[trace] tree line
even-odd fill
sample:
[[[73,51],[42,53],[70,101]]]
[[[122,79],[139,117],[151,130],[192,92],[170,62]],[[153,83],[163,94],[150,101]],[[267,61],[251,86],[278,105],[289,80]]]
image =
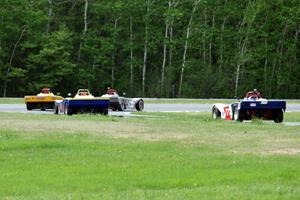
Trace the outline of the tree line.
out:
[[[0,0],[0,88],[1,96],[19,96],[36,93],[43,87],[49,87],[65,96],[69,92],[74,92],[79,88],[88,88],[97,95],[103,93],[108,86],[113,87],[125,92],[130,96],[157,97],[182,97],[205,98],[242,96],[249,89],[258,88],[267,98],[300,98],[300,69],[299,60],[300,4],[299,0],[241,0],[168,0],[164,1],[150,0]]]

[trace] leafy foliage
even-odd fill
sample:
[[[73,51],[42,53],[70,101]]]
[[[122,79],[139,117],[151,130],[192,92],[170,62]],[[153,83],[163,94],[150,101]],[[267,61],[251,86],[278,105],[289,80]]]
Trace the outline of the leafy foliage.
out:
[[[195,1],[191,0],[180,1],[176,0],[161,1],[153,0],[146,1],[138,0],[121,1],[115,0],[92,1],[88,0],[59,1],[55,0],[20,1],[14,0],[2,0],[0,10],[0,70],[1,92],[8,96],[20,96],[30,93],[35,93],[42,87],[48,86],[64,95],[86,86],[96,94],[101,94],[107,86],[112,86],[122,91],[126,91],[129,96],[142,95],[142,80],[144,61],[145,43],[147,43],[147,53],[145,87],[145,97],[174,97],[178,94],[182,61],[184,52],[185,39],[189,21]],[[219,0],[215,1],[201,1],[190,25],[190,35],[187,49],[185,75],[183,79],[181,97],[233,97],[235,88],[239,97],[248,89],[259,88],[268,98],[300,98],[300,70],[299,59],[300,5],[298,0],[282,1],[259,0],[251,1],[238,1]],[[164,77],[165,82],[161,82],[164,44],[166,45]],[[146,41],[145,26],[148,25],[148,37]],[[149,13],[147,14],[147,3],[149,3]]]

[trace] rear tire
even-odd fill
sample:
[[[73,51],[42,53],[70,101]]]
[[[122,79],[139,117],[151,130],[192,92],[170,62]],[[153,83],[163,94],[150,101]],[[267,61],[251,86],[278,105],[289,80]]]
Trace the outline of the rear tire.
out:
[[[282,123],[283,121],[283,112],[284,111],[280,110],[278,111],[277,111],[274,117],[274,122],[277,123]]]
[[[221,118],[221,114],[219,110],[215,107],[213,107],[212,112],[212,118],[216,120],[216,119],[220,119]]]
[[[233,117],[235,121],[243,122],[241,121],[243,121],[243,117],[240,110],[239,111],[237,107],[234,108]]]
[[[73,113],[72,109],[68,108],[70,107],[66,105],[65,108],[65,112],[64,113],[68,115],[72,115]]]
[[[55,105],[54,108],[54,114],[58,114],[59,109],[58,111],[58,105]]]
[[[108,115],[108,108],[104,108],[101,113],[101,114],[106,115]]]
[[[73,113],[72,109],[69,109],[68,107],[67,111],[67,115],[72,115]]]
[[[32,110],[33,108],[31,103],[26,103],[26,106],[27,110]]]
[[[137,111],[142,111],[144,108],[144,101],[142,99],[138,100],[138,101],[135,105],[135,107]]]

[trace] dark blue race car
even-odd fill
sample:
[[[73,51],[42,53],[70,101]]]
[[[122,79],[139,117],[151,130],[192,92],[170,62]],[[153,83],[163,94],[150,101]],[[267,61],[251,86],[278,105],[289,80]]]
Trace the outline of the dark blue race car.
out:
[[[86,89],[79,89],[77,93],[74,98],[66,98],[63,100],[58,100],[55,102],[54,113],[57,114],[67,114],[69,115],[81,113],[98,113],[106,115],[108,114],[109,100],[109,98],[101,97],[95,97]]]

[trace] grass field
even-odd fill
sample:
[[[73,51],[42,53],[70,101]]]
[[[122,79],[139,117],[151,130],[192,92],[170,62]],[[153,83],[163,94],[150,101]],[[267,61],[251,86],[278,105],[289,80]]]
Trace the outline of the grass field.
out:
[[[24,98],[0,98],[0,104],[20,104],[24,103]]]
[[[157,117],[130,118],[90,115],[64,116],[0,113],[0,199],[157,199],[289,199],[299,199],[300,193],[300,126],[286,126],[282,124],[268,123],[257,120],[247,123],[240,123],[225,121],[212,121],[209,113],[175,113],[171,114],[151,113]],[[295,122],[300,121],[300,113],[286,113],[284,121]]]

